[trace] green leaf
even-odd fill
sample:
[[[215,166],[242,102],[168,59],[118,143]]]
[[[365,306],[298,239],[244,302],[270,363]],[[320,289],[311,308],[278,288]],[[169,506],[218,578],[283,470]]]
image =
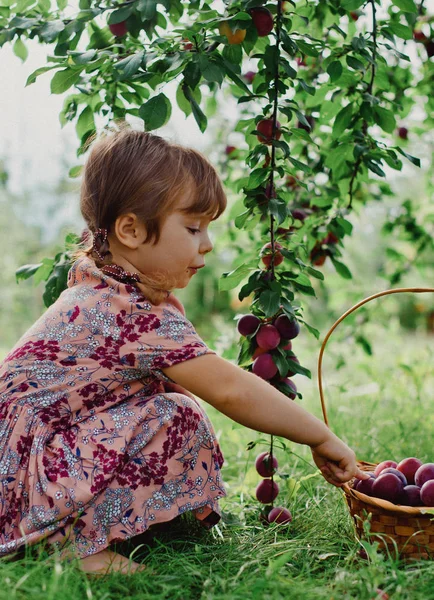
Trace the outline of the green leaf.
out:
[[[63,290],[67,288],[67,278],[70,264],[62,264],[56,265],[50,277],[47,282],[43,296],[43,300],[46,307],[48,307],[56,301],[62,292]]]
[[[280,293],[276,291],[268,290],[264,290],[259,296],[258,303],[264,312],[267,317],[274,315],[278,310],[280,306]]]
[[[199,54],[199,65],[202,75],[206,81],[212,82],[216,82],[220,85],[222,84],[224,77],[224,73],[220,67],[216,63],[209,60],[208,57],[203,54]]]
[[[84,65],[90,62],[95,57],[97,53],[95,49],[84,52],[79,51],[75,52],[76,51],[72,52],[69,53],[73,60],[75,64],[80,65]]]
[[[142,63],[144,56],[144,51],[140,51],[123,59],[115,64],[114,67],[116,70],[120,72],[119,79],[122,80],[131,78],[139,69]]]
[[[223,273],[222,277],[219,280],[219,291],[227,291],[232,289],[238,286],[245,277],[250,273],[251,267],[246,264],[242,264],[235,269],[231,272],[227,273]]]
[[[314,87],[313,86],[309,86],[303,79],[298,79],[299,82],[301,86],[309,95],[314,96],[316,91]]]
[[[281,224],[285,221],[288,216],[288,212],[287,205],[283,200],[275,199],[270,199],[268,206],[270,213],[274,216],[277,221],[277,225]]]
[[[187,85],[183,85],[184,94],[191,104],[193,115],[202,133],[206,130],[207,126],[207,119],[205,115],[196,101],[193,95],[191,89]]]
[[[331,260],[338,274],[345,279],[352,279],[352,275],[350,271],[347,266],[342,263],[334,258],[335,257],[331,256]]]
[[[415,3],[414,0],[392,0],[393,4],[399,8],[404,12],[417,13],[417,8]]]
[[[15,42],[13,46],[13,50],[14,54],[24,62],[27,59],[28,55],[28,50],[26,46],[22,40],[21,37],[18,37]]]
[[[357,70],[363,70],[365,69],[365,65],[358,59],[353,56],[347,54],[346,58],[346,62],[348,66],[352,69]]]
[[[355,10],[359,8],[364,4],[365,4],[366,0],[343,0],[341,4],[342,8],[346,10],[347,11],[351,11]]]
[[[65,69],[57,72],[54,76],[51,81],[50,89],[53,94],[62,94],[72,86],[80,80],[81,70],[75,70],[68,68]]]
[[[382,129],[388,133],[393,133],[396,127],[396,121],[394,116],[392,112],[384,108],[378,106],[374,106],[373,109],[374,116],[374,120]]]
[[[170,118],[172,109],[170,101],[162,92],[152,98],[141,106],[139,110],[139,116],[145,121],[145,131],[151,131],[159,128],[166,124]]]
[[[26,88],[29,84],[30,85],[36,81],[36,79],[39,75],[54,69],[58,68],[58,66],[56,65],[51,65],[53,66],[49,66],[41,67],[37,69],[32,73],[28,76],[25,86]]]
[[[68,176],[71,178],[76,178],[80,176],[82,172],[83,167],[82,165],[78,165],[74,167],[72,167],[69,171]]]
[[[347,235],[351,235],[353,228],[353,226],[351,222],[342,217],[337,217],[336,220],[339,226],[343,228],[343,229]]]
[[[246,190],[250,190],[254,189],[258,187],[268,178],[269,174],[266,169],[259,168],[254,170],[250,173],[248,183],[244,186]]]
[[[301,319],[298,320],[303,323],[305,323],[304,324],[310,333],[312,333],[316,339],[319,339],[320,335],[320,332],[316,329]]]
[[[193,90],[195,89],[201,78],[201,73],[200,68],[195,56],[186,66],[184,70],[184,80],[187,85]]]
[[[133,10],[133,6],[129,6],[120,8],[119,10],[116,10],[111,13],[107,22],[109,24],[116,24],[121,22],[125,20],[129,17]]]
[[[312,377],[311,372],[308,368],[303,367],[296,362],[292,360],[290,356],[288,356],[286,360],[287,360],[288,368],[295,373],[303,375],[311,379]]]
[[[314,47],[307,43],[301,40],[297,40],[297,45],[300,50],[304,54],[311,57],[318,57],[319,53]]]
[[[25,280],[33,276],[39,268],[43,266],[43,263],[39,263],[37,264],[28,264],[21,267],[15,272],[16,278],[16,282],[18,283],[20,279],[21,280]]]
[[[245,366],[251,363],[255,345],[253,341],[246,338],[241,338],[240,343],[240,348],[237,359],[237,364],[240,366]]]
[[[223,52],[223,57],[233,64],[240,64],[242,60],[243,52],[241,45],[236,44],[225,45]]]
[[[404,156],[412,163],[416,166],[421,167],[420,159],[411,155],[410,155],[404,151],[399,147],[395,146],[397,147],[394,147],[398,152]]]
[[[372,347],[370,343],[367,339],[367,338],[361,335],[357,335],[355,339],[356,343],[357,343],[362,346],[363,349],[365,353],[371,356],[373,355]]]
[[[312,168],[308,165],[290,156],[288,159],[294,166],[304,172],[309,174],[312,172]]]
[[[234,223],[235,227],[239,228],[237,229],[242,229],[248,218],[252,213],[251,209],[248,209],[242,213],[235,218]]]
[[[50,21],[46,22],[40,30],[39,33],[42,38],[45,42],[49,43],[53,41],[58,37],[59,33],[65,29],[65,24],[60,20],[56,20],[54,21]]]
[[[48,258],[43,258],[41,267],[35,272],[33,281],[34,285],[38,285],[41,281],[46,281],[52,273],[55,262],[55,260]]]
[[[223,62],[227,77],[233,81],[236,85],[244,91],[250,96],[253,96],[252,92],[246,84],[238,75],[234,69],[234,66],[228,61],[223,59]]]
[[[402,39],[407,40],[413,39],[413,34],[411,29],[403,24],[390,22],[389,27],[393,32],[396,36]]]
[[[157,10],[157,0],[139,0],[138,5],[138,9],[141,14],[141,16],[144,21],[153,19],[155,17]]]
[[[93,111],[90,106],[86,106],[79,116],[76,126],[76,130],[78,138],[81,139],[87,132],[92,131],[92,132],[96,129],[95,124]]]
[[[310,275],[320,280],[324,280],[324,274],[320,271],[317,270],[310,266],[306,266],[305,269]]]
[[[273,360],[277,367],[278,367],[280,377],[285,377],[289,369],[288,368],[288,364],[285,357],[281,354],[279,353],[277,354],[273,354]]]
[[[309,278],[305,275],[301,273],[294,277],[293,280],[303,286],[307,287],[311,287],[311,284]]]
[[[352,119],[353,109],[354,108],[352,102],[346,106],[337,114],[334,122],[332,136],[335,138],[340,137],[350,124]]]
[[[342,74],[343,70],[343,67],[340,61],[333,61],[328,65],[327,70],[328,75],[329,74],[330,78],[333,83],[339,79]]]

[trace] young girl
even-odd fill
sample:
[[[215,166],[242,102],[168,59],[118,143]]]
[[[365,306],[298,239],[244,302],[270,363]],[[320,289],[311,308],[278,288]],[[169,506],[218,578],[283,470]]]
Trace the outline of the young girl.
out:
[[[208,529],[220,520],[219,498],[227,496],[220,472],[224,460],[211,423],[194,396],[198,396],[234,420],[250,428],[311,446],[314,461],[328,482],[338,486],[354,477],[367,478],[356,466],[355,454],[318,419],[260,378],[217,356],[199,337],[172,290],[186,287],[213,248],[207,228],[226,208],[226,198],[218,176],[208,160],[197,151],[167,142],[158,136],[124,127],[105,135],[95,142],[86,164],[81,191],[81,212],[93,237],[90,247],[78,251],[68,275],[68,287],[18,342],[0,366],[0,463],[1,471],[0,556],[43,540],[66,555],[79,557],[81,569],[89,573],[145,568],[109,549],[110,545],[140,534],[154,524],[166,522],[189,510]]]

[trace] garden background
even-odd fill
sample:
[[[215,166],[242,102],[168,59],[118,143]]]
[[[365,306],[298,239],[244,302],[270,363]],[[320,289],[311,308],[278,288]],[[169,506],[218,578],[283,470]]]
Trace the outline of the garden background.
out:
[[[307,449],[281,439],[274,440],[279,467],[280,502],[292,510],[293,522],[289,528],[261,526],[254,490],[260,479],[253,465],[256,454],[269,448],[269,436],[246,429],[204,404],[216,429],[225,459],[223,475],[229,494],[222,502],[224,519],[206,535],[187,523],[141,548],[145,562],[161,572],[156,580],[140,575],[128,580],[118,575],[99,585],[91,584],[70,567],[53,563],[46,557],[29,556],[24,563],[3,563],[0,598],[57,597],[118,598],[232,598],[374,598],[379,587],[393,598],[416,600],[434,598],[432,561],[405,565],[378,552],[374,544],[362,543],[369,560],[360,557],[361,543],[355,539],[349,514],[340,491],[327,485],[316,471]],[[35,285],[32,278],[17,282],[15,272],[23,265],[36,263],[63,250],[65,237],[70,232],[80,235],[84,225],[78,209],[79,179],[69,177],[70,169],[84,162],[85,157],[76,157],[77,139],[73,122],[60,127],[59,114],[65,96],[50,94],[48,75],[25,87],[27,76],[44,63],[48,50],[34,40],[25,40],[29,56],[23,63],[6,43],[1,50],[2,72],[0,164],[0,242],[0,361],[44,310],[42,281]],[[402,294],[376,300],[342,324],[328,344],[324,369],[330,425],[355,450],[358,457],[372,462],[414,456],[433,462],[434,297]],[[416,224],[433,234],[433,119],[415,106],[409,115],[399,116],[397,125],[409,128],[408,141],[398,141],[396,130],[388,136],[420,161],[420,168],[404,159],[400,172],[384,164],[385,178],[369,174],[374,181],[387,181],[392,193],[377,193],[357,207],[346,217],[353,227],[352,235],[345,238],[344,257],[353,279],[342,279],[328,259],[321,268],[326,279],[312,281],[316,297],[303,297],[305,320],[321,332],[319,341],[304,328],[296,341],[298,358],[312,373],[312,380],[297,374],[295,380],[303,398],[296,401],[321,417],[315,367],[322,338],[335,320],[353,304],[369,295],[396,285],[391,279],[399,259],[405,267],[398,286],[433,286],[433,246],[419,257],[408,229],[387,227],[410,207]],[[234,218],[240,213],[241,192],[230,186],[228,211],[210,227],[215,249],[188,287],[177,294],[201,337],[222,356],[236,363],[238,351],[237,317],[248,312],[252,297],[238,300],[239,287],[221,291],[218,282],[258,240],[254,232],[234,229]],[[225,181],[246,176],[242,163],[234,166],[225,150],[228,145],[244,148],[244,134],[234,129],[241,116],[234,98],[223,92],[213,110],[206,132],[200,132],[191,114],[187,119],[175,102],[176,87],[166,91],[174,106],[170,121],[156,132],[174,141],[190,145],[206,153]],[[411,40],[404,43],[417,73],[423,63],[433,62]],[[358,27],[369,26],[368,10],[358,21]],[[130,122],[141,128],[144,121],[130,116]]]

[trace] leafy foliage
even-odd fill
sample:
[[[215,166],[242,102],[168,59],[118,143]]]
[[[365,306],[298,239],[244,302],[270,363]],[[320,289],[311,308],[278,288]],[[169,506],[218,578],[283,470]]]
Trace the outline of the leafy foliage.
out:
[[[243,211],[232,220],[236,230],[253,232],[258,246],[271,239],[271,263],[266,265],[256,248],[248,248],[243,260],[220,278],[220,290],[232,290],[247,280],[239,291],[239,299],[251,298],[251,312],[262,320],[271,320],[281,313],[300,321],[317,337],[319,331],[304,321],[301,296],[316,296],[312,279],[323,279],[320,268],[328,258],[344,281],[353,279],[344,257],[345,238],[351,235],[350,211],[372,199],[386,198],[392,191],[384,180],[388,169],[402,171],[403,159],[417,168],[421,162],[398,145],[396,139],[407,139],[397,129],[399,120],[405,119],[423,97],[423,120],[428,128],[432,122],[433,106],[432,30],[425,6],[412,0],[394,0],[388,4],[373,0],[286,1],[226,0],[224,15],[213,2],[170,0],[129,0],[120,5],[80,0],[78,13],[66,17],[67,2],[59,0],[55,9],[46,0],[30,3],[26,0],[0,0],[0,46],[11,42],[15,53],[23,60],[27,58],[26,37],[53,46],[53,55],[28,78],[27,85],[50,72],[52,94],[71,92],[66,98],[59,118],[62,125],[74,121],[79,142],[77,156],[84,154],[97,126],[95,116],[104,117],[108,127],[130,115],[142,119],[146,131],[155,131],[170,121],[173,106],[164,88],[171,83],[176,83],[176,102],[186,116],[192,115],[201,133],[209,126],[211,99],[217,107],[224,92],[236,99],[242,114],[234,130],[244,135],[245,145],[231,162],[225,183],[243,197]],[[68,251],[37,265],[22,267],[16,277],[39,277],[47,280],[44,303],[53,303],[67,283]],[[419,254],[432,245],[429,229],[418,224],[409,204],[406,217],[388,226],[391,234],[399,226],[412,230],[412,241],[419,246]],[[273,29],[263,35],[251,17],[256,7],[264,7],[272,17]],[[423,26],[428,34],[424,43],[413,40],[413,32]],[[395,284],[407,266],[401,264],[389,279]],[[252,78],[243,73],[247,60],[256,65]],[[270,125],[270,136],[260,135],[264,120]],[[80,176],[81,166],[71,167],[70,177]],[[283,263],[277,264],[276,244],[280,244]],[[422,56],[417,69],[412,62],[415,52]],[[242,361],[249,349],[241,348]],[[244,176],[238,175],[241,160]]]

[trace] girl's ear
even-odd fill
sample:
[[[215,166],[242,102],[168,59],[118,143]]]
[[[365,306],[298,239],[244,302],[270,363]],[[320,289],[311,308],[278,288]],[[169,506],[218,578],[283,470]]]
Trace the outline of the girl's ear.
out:
[[[114,229],[118,241],[129,248],[135,250],[145,241],[147,233],[145,225],[140,221],[134,213],[130,213],[117,217]]]

